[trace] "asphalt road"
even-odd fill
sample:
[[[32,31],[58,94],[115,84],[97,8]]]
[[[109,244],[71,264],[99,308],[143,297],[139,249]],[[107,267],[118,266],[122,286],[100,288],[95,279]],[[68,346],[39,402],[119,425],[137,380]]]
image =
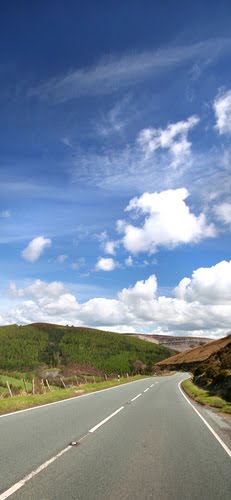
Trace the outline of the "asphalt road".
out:
[[[186,376],[178,374],[171,377],[151,378],[135,382],[112,389],[41,408],[6,416],[0,418],[0,500],[8,498],[20,500],[124,500],[231,500],[231,458],[222,445],[210,431],[214,429],[228,446],[231,427],[226,423],[224,429],[204,412],[204,416],[211,426],[210,430],[180,392],[177,384]],[[72,441],[77,442],[77,446],[68,446]],[[202,416],[204,411],[199,409]]]

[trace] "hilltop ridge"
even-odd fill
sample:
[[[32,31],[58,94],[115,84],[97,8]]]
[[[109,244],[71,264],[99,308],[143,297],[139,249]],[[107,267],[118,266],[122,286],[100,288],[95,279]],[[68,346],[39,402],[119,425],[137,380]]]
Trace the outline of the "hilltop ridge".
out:
[[[150,371],[155,363],[176,352],[164,346],[144,342],[139,339],[113,333],[85,327],[64,326],[45,323],[34,323],[26,326],[9,325],[0,327],[0,370],[33,370],[44,364],[50,367],[57,367],[78,364],[78,366],[86,366],[100,370],[105,373],[132,373],[137,370],[138,362],[141,370],[148,366]]]
[[[206,337],[179,336],[168,335],[160,334],[147,334],[133,333],[129,336],[133,336],[145,341],[163,345],[177,351],[182,352],[195,347],[208,344],[213,341],[213,339]]]

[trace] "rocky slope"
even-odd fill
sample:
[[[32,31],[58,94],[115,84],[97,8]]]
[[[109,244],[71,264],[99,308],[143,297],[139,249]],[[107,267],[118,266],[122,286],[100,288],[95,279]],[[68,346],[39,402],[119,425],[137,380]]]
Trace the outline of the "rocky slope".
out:
[[[209,338],[199,337],[177,336],[164,335],[152,334],[144,335],[146,334],[140,334],[129,334],[129,336],[133,336],[146,341],[165,346],[174,350],[181,352],[183,352],[192,348],[205,345],[210,343],[213,339]]]

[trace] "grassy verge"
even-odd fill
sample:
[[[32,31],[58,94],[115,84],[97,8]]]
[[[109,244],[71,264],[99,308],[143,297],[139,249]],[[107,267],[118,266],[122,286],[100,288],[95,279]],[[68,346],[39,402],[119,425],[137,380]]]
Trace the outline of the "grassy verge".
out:
[[[231,414],[231,404],[220,397],[211,395],[209,392],[196,386],[190,379],[186,379],[188,380],[183,381],[181,385],[184,390],[188,395],[188,396],[192,398],[200,404],[210,406],[216,408],[220,412],[227,413]]]
[[[0,383],[3,387],[7,380],[9,384],[13,384],[15,388],[24,389],[25,385],[24,387],[23,379],[22,378],[20,379],[7,375],[0,375]],[[27,380],[26,381],[26,386],[28,390],[32,390],[32,383]],[[7,393],[7,388],[6,391]]]
[[[133,377],[125,378],[121,378],[119,383],[117,380],[113,380],[96,383],[85,384],[76,386],[66,389],[55,389],[50,392],[43,394],[29,395],[21,396],[17,396],[0,400],[0,415],[12,412],[42,405],[49,403],[63,400],[75,397],[81,394],[89,393],[119,385],[130,382],[142,379],[147,377],[138,375]]]

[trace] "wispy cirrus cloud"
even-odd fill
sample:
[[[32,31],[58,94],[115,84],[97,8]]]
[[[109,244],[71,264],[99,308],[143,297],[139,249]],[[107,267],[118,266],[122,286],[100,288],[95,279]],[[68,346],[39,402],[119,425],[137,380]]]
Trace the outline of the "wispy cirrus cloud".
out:
[[[132,190],[138,186],[141,190],[145,190],[153,184],[153,179],[155,175],[155,187],[166,187],[174,186],[174,182],[179,180],[179,178],[191,165],[191,143],[188,138],[190,132],[198,123],[200,119],[196,116],[191,116],[187,119],[174,123],[167,124],[166,128],[147,128],[140,130],[134,142],[128,143],[119,150],[107,149],[103,148],[102,152],[77,152],[73,163],[72,174],[73,181],[80,180],[89,182],[105,189],[122,189],[126,190],[128,186]]]
[[[206,150],[198,150],[197,144],[190,140],[192,129],[197,133],[204,134],[205,141],[208,139],[204,120],[195,115],[191,115],[183,120],[172,122],[163,127],[153,127],[141,129],[134,140],[114,149],[110,146],[96,150],[76,152],[71,171],[71,175],[73,183],[81,181],[101,188],[105,190],[116,191],[127,193],[141,193],[152,190],[159,191],[170,189],[177,189],[183,185],[189,190],[193,198],[198,200],[203,211],[214,214],[213,205],[230,201],[231,179],[230,173],[231,163],[231,153],[229,149],[224,150],[220,137],[212,131],[213,136]],[[214,135],[218,143],[214,147]],[[214,118],[210,126],[215,124]]]
[[[112,106],[110,110],[102,115],[100,120],[96,124],[96,131],[98,135],[103,137],[107,137],[114,134],[122,134],[123,130],[126,126],[133,118],[133,114],[130,109],[131,99],[127,96],[121,99]]]
[[[231,48],[231,38],[216,38],[188,45],[162,48],[151,51],[138,53],[126,54],[119,57],[111,56],[105,57],[91,66],[69,71],[66,75],[58,76],[50,79],[30,89],[27,95],[47,99],[53,102],[62,102],[83,96],[89,96],[105,94],[110,94],[117,91],[118,89],[125,88],[135,81],[138,83],[148,78],[152,75],[156,77],[162,74],[182,65],[195,63],[195,60],[199,59],[201,63],[210,64],[223,52]]]
[[[190,155],[191,144],[188,139],[188,134],[190,130],[198,124],[199,120],[198,116],[191,116],[185,121],[181,121],[173,124],[169,124],[166,129],[158,128],[148,128],[141,131],[138,137],[138,141],[144,152],[146,157],[150,157],[156,150],[160,149],[169,151],[172,161],[173,166],[177,166],[183,163]]]
[[[231,226],[231,203],[225,202],[221,204],[214,207],[214,211],[219,220],[221,220],[223,223]]]
[[[228,91],[221,94],[215,99],[214,104],[214,110],[216,118],[216,127],[220,135],[225,134],[231,135],[231,90]]]

